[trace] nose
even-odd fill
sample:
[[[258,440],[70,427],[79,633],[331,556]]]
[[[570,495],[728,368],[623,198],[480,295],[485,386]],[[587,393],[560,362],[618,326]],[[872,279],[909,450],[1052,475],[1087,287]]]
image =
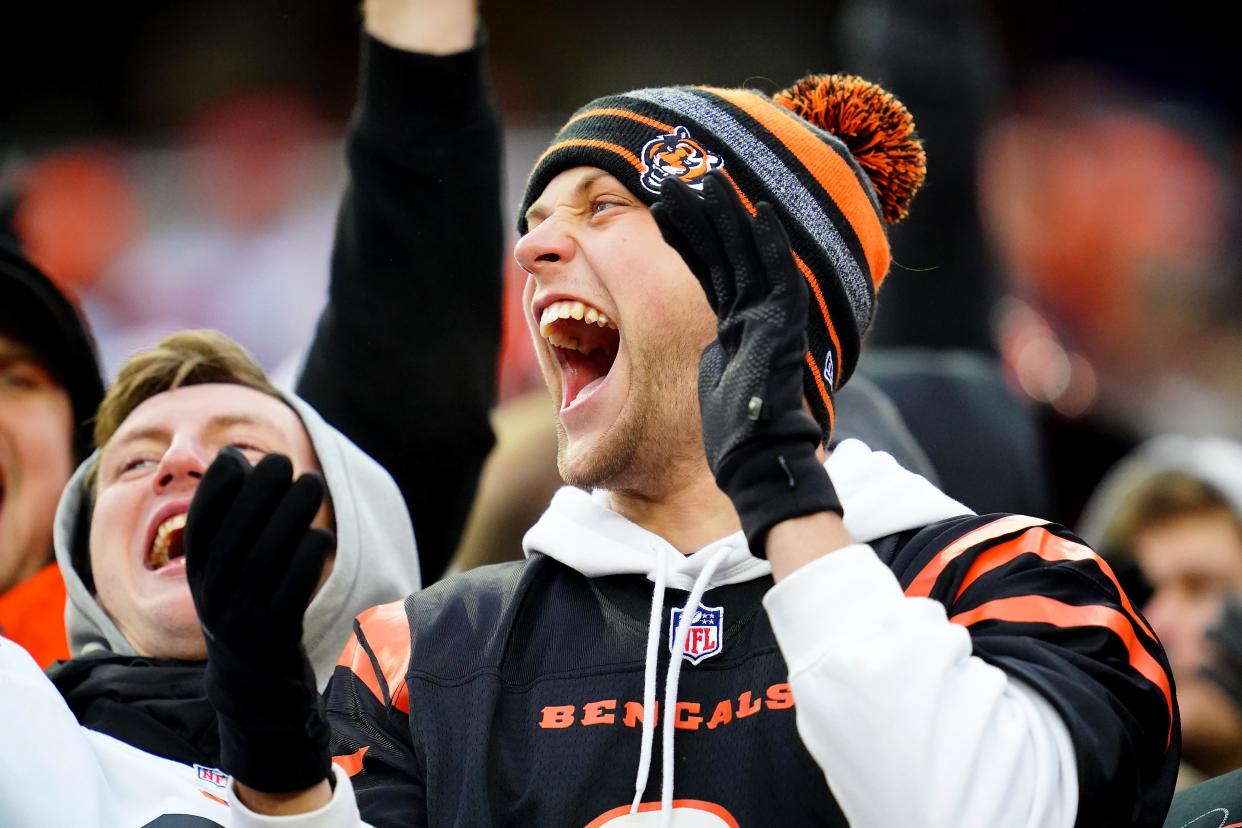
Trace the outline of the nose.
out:
[[[153,487],[157,493],[178,489],[193,490],[201,479],[210,460],[205,449],[188,441],[174,440],[161,458],[153,478]]]
[[[517,262],[527,272],[537,276],[546,272],[550,266],[564,263],[572,259],[577,246],[567,222],[563,218],[552,215],[520,238],[515,246],[514,255]]]

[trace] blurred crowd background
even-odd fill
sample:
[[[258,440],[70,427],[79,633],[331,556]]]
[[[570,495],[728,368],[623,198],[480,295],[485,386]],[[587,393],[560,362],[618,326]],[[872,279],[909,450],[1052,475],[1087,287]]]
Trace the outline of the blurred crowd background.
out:
[[[1242,268],[1239,253],[1239,105],[1225,30],[1205,2],[1183,2],[1157,19],[1128,4],[1015,3],[930,0],[716,2],[700,5],[485,1],[495,87],[508,129],[508,200],[513,210],[525,171],[575,104],[618,89],[693,81],[776,90],[809,71],[855,71],[892,89],[914,111],[929,154],[929,182],[895,236],[895,267],[882,294],[871,346],[964,349],[999,358],[1013,391],[1037,407],[1050,486],[1046,514],[1073,526],[1089,493],[1108,467],[1143,438],[1168,430],[1242,437]],[[82,302],[94,326],[108,376],[128,353],[177,328],[215,327],[238,339],[276,376],[291,377],[323,300],[335,206],[345,181],[340,141],[354,92],[359,11],[353,2],[163,1],[124,4],[19,4],[6,9],[0,56],[0,183],[6,215],[35,259]],[[521,276],[511,264],[501,391],[506,399],[540,384],[517,308]]]

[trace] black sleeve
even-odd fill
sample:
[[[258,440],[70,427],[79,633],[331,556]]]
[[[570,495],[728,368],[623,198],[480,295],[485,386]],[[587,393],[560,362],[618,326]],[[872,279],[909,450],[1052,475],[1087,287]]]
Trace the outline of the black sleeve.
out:
[[[426,794],[422,768],[414,746],[410,726],[410,709],[404,683],[404,672],[408,665],[409,635],[403,601],[370,609],[355,622],[354,629],[325,692],[327,718],[332,731],[331,746],[332,759],[350,775],[361,817],[374,828],[427,826]]]
[[[502,221],[500,203],[500,123],[489,91],[483,47],[444,57],[402,52],[364,35],[359,99],[350,124],[346,154],[351,178],[338,218],[328,300],[296,392],[391,473],[407,502],[418,545],[424,586],[440,578],[460,538],[483,463],[494,442],[488,418],[494,399],[500,321]]]
[[[1079,781],[1078,826],[1161,826],[1171,800],[1180,754],[1180,738],[1171,671],[1157,638],[1120,587],[1108,565],[1066,529],[1037,519],[1011,515],[955,519],[930,526],[915,534],[890,563],[908,596],[933,598],[945,605],[949,620],[969,629],[974,654],[1039,691],[1061,715],[1074,744]]]

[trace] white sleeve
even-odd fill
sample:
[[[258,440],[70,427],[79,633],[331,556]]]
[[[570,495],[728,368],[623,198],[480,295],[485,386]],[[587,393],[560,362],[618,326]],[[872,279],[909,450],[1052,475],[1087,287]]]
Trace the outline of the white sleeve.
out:
[[[109,824],[107,784],[90,743],[60,695],[29,654],[14,642],[0,635],[0,813],[7,828],[55,825],[92,826]]]
[[[800,737],[825,774],[833,794],[853,828],[905,824],[914,816],[921,826],[998,826],[1068,828],[1075,823],[1078,800],[1077,767],[1070,733],[1052,705],[1034,690],[973,655],[968,630],[948,621],[943,605],[931,599],[905,597],[893,572],[863,543],[832,552],[798,570],[769,590],[763,601],[789,669]]]
[[[259,814],[248,808],[237,796],[235,782],[231,780],[227,790],[227,799],[230,806],[231,828],[357,828],[371,828],[361,819],[349,776],[338,766],[334,764],[335,784],[331,800],[317,810],[301,814],[282,816],[274,816]]]

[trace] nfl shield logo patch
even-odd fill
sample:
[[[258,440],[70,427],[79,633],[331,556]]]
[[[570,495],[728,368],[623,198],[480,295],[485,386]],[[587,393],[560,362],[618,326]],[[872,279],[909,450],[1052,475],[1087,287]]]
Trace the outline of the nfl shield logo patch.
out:
[[[708,607],[700,604],[693,614],[686,635],[683,658],[696,665],[705,659],[719,653],[722,649],[723,627],[723,607]],[[674,649],[676,632],[682,616],[682,608],[672,608],[671,613],[669,640],[670,654]]]

